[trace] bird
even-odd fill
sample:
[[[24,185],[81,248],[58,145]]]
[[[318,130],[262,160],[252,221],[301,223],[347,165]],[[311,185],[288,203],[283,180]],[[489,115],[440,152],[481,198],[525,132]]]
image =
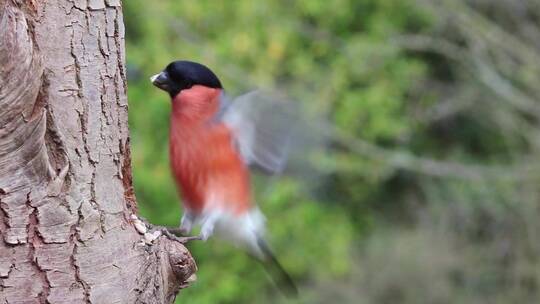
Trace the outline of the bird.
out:
[[[280,290],[287,296],[297,296],[298,290],[293,280],[276,258],[265,239],[265,217],[255,203],[251,180],[252,170],[274,175],[284,170],[287,158],[287,148],[291,140],[291,131],[289,122],[293,120],[287,112],[287,104],[275,100],[259,91],[250,92],[233,99],[226,94],[220,80],[212,70],[203,64],[186,60],[178,60],[170,63],[159,73],[150,78],[153,85],[169,94],[172,103],[169,136],[169,149],[171,170],[182,198],[183,212],[179,229],[182,235],[189,235],[195,225],[201,225],[200,234],[187,238],[206,241],[212,235],[233,243],[261,262]]]

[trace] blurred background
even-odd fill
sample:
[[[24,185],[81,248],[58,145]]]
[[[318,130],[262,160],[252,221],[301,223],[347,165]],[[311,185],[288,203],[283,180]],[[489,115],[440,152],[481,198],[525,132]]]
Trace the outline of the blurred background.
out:
[[[148,78],[174,59],[187,59],[203,63],[216,71],[229,94],[236,95],[257,88],[279,89],[315,110],[333,125],[329,143],[314,165],[323,177],[314,192],[305,193],[302,179],[286,176],[270,185],[259,185],[258,202],[267,216],[269,239],[283,265],[289,270],[300,286],[302,296],[293,302],[282,298],[259,265],[231,247],[212,238],[209,242],[188,244],[199,265],[198,281],[179,295],[177,303],[538,303],[540,294],[540,2],[536,0],[466,0],[440,1],[388,0],[156,1],[124,0],[129,84],[130,120],[135,188],[141,214],[156,224],[178,226],[181,212],[168,164],[168,130],[170,103],[167,95],[151,86]]]

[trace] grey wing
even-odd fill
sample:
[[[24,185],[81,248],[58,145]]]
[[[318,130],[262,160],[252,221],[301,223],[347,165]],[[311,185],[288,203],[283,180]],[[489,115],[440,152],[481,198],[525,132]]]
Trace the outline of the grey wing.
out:
[[[260,91],[254,91],[240,96],[226,105],[221,117],[222,121],[232,129],[237,147],[248,165],[260,169],[266,173],[273,174],[282,172],[286,166],[289,149],[294,131],[296,109],[294,104],[276,96]]]

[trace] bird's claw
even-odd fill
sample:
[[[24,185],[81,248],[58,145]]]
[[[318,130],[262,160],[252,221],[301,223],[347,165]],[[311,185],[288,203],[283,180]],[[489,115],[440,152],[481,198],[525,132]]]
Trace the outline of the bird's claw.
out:
[[[175,235],[176,229],[174,229],[162,228],[161,231],[163,235],[164,235],[171,240],[179,242],[183,244],[194,240],[201,240],[201,236],[179,236]]]

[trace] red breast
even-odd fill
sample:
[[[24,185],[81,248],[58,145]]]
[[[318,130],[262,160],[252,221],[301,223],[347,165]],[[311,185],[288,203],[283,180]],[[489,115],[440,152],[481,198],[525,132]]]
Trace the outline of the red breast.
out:
[[[249,171],[234,146],[231,130],[222,123],[213,121],[215,116],[219,109],[220,104],[221,90],[196,85],[189,89],[183,90],[173,98],[170,137],[170,160],[173,173],[182,195],[184,205],[193,212],[199,213],[208,208],[219,208],[235,213],[242,213],[250,209],[251,196]]]

